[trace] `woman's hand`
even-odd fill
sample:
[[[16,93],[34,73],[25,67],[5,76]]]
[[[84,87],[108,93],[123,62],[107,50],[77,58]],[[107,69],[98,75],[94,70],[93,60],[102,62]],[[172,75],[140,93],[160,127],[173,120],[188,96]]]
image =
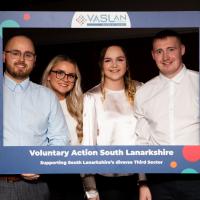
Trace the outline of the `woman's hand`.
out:
[[[98,191],[94,190],[93,190],[86,192],[86,196],[88,200],[100,200],[99,194]]]

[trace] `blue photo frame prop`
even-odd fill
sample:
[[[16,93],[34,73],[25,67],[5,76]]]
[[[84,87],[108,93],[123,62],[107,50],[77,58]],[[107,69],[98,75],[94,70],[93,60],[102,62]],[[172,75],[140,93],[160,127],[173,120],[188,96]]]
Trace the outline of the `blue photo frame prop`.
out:
[[[136,172],[159,173],[200,173],[200,146],[81,146],[51,147],[3,147],[3,112],[0,112],[0,174],[36,173],[126,173]],[[200,28],[200,11],[146,12],[62,12],[12,11],[0,12],[0,49],[1,53],[0,58],[1,66],[3,66],[2,60],[3,42],[3,28],[93,28],[173,28]],[[3,67],[1,67],[0,80],[0,102],[1,110],[3,110],[3,93],[2,89]]]

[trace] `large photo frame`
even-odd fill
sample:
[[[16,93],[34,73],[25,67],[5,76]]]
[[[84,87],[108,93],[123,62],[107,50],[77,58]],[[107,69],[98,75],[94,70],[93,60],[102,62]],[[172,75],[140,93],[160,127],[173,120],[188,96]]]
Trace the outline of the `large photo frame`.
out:
[[[109,172],[118,173],[144,172],[153,173],[199,173],[200,165],[200,146],[78,146],[32,147],[15,147],[3,146],[3,112],[1,112],[0,131],[1,129],[0,150],[0,162],[1,166],[0,170],[0,174],[21,173],[111,173]],[[199,60],[200,56],[199,43],[200,12],[103,12],[17,12],[11,12],[7,11],[0,14],[0,34],[1,38],[0,51],[3,52],[3,43],[10,36],[16,33],[20,33],[30,35],[34,38],[41,38],[35,43],[39,46],[41,41],[45,47],[45,34],[55,33],[55,35],[65,35],[71,50],[74,44],[80,43],[80,45],[84,50],[84,45],[91,43],[98,49],[102,44],[102,40],[109,43],[111,39],[115,42],[129,43],[134,34],[134,39],[150,37],[157,31],[166,28],[174,29],[182,34],[188,34],[198,36],[194,43],[198,52],[191,52],[197,55],[194,63],[196,64],[194,70],[199,70]],[[94,75],[99,73],[97,68],[89,69],[90,73],[93,73],[91,82],[83,84],[85,91],[95,84],[99,77]],[[139,76],[141,69],[136,72],[136,76],[144,82],[153,77],[155,72],[146,77]],[[3,94],[2,90],[3,68],[2,67],[0,76],[1,84],[0,102],[3,109]],[[55,38],[56,41],[61,44],[61,36],[60,40]],[[34,81],[39,81],[35,75]],[[1,52],[1,65],[3,66]],[[130,51],[136,52],[129,47]],[[34,73],[38,75],[38,70]],[[52,46],[54,45],[52,37]],[[36,70],[41,69],[38,66]],[[80,36],[84,31],[85,33]]]

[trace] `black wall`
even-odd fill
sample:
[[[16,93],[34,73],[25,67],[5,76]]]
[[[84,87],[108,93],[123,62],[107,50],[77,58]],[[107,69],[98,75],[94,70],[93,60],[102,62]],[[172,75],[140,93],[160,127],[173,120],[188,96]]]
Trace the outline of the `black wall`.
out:
[[[85,42],[78,39],[79,37],[71,42],[67,41],[67,43],[63,38],[63,43],[56,43],[56,39],[57,35],[54,35],[53,38],[49,38],[43,45],[43,37],[45,37],[45,34],[40,34],[42,30],[30,29],[5,29],[3,39],[4,44],[10,36],[17,34],[25,34],[32,37],[36,46],[37,62],[34,70],[31,75],[31,79],[35,82],[40,83],[43,71],[46,67],[51,59],[55,56],[59,54],[65,54],[71,57],[77,61],[82,77],[82,86],[84,91],[85,91],[96,85],[100,80],[100,70],[98,65],[99,55],[102,48],[110,44],[118,44],[123,46],[127,50],[130,67],[133,78],[140,81],[145,82],[158,74],[157,68],[151,56],[151,36],[136,37],[134,34],[131,38],[119,37],[119,39],[112,39],[112,35],[107,34],[107,39],[105,39],[105,36],[96,40],[94,39],[90,40],[90,36],[96,32],[93,30],[88,30],[88,38]],[[199,71],[199,34],[198,29],[190,29],[193,30],[186,33],[181,34],[183,41],[186,46],[186,53],[183,59],[187,67],[194,70]],[[47,34],[52,30],[47,28],[45,33]],[[81,34],[81,32],[75,32],[79,30],[75,30],[74,34]],[[126,34],[126,30],[124,30],[124,34]],[[67,32],[65,37],[68,37]],[[146,28],[142,31],[145,32]],[[158,29],[155,30],[157,33]]]

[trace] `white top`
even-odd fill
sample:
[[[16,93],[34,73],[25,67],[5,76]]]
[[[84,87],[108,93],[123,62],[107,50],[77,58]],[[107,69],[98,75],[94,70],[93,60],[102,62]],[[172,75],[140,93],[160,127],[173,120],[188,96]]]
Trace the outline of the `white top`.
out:
[[[184,66],[182,70],[174,77],[170,79],[161,74],[149,81],[145,84],[137,91],[135,101],[135,113],[138,119],[138,122],[136,130],[137,138],[137,144],[164,145],[200,145],[200,126],[199,103],[199,73],[188,69]]]
[[[114,91],[106,89],[105,95],[105,99],[103,99],[100,87],[100,85],[98,85],[85,93],[84,99],[83,122],[83,140],[82,144],[85,145],[133,145],[135,142],[135,133],[136,119],[134,115],[133,106],[129,103],[125,94],[124,90]]]
[[[70,145],[79,145],[79,142],[78,137],[76,131],[77,122],[71,115],[68,110],[66,102],[66,99],[62,100],[59,101],[61,105],[66,121],[69,131],[70,141]]]

